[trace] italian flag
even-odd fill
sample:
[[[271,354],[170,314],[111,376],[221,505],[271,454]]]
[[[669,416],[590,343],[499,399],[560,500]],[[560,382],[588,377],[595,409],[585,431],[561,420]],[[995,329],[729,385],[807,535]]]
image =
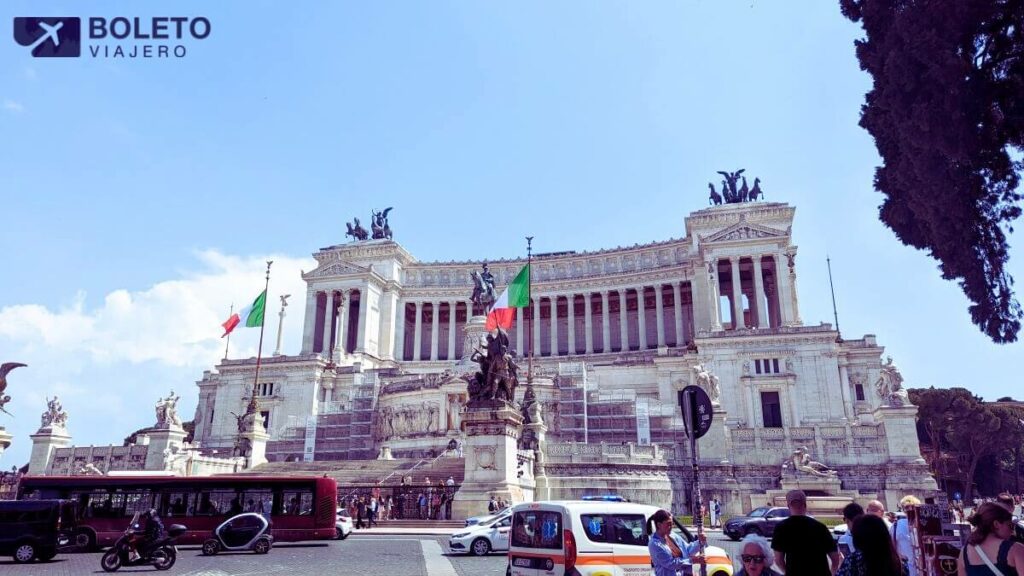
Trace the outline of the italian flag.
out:
[[[494,303],[486,318],[486,329],[490,331],[500,327],[505,330],[510,330],[515,316],[515,308],[523,308],[529,306],[530,266],[525,265]]]
[[[225,330],[222,338],[229,334],[240,324],[246,327],[263,327],[266,298],[267,294],[265,289],[251,304],[238,312],[231,315],[222,325]]]

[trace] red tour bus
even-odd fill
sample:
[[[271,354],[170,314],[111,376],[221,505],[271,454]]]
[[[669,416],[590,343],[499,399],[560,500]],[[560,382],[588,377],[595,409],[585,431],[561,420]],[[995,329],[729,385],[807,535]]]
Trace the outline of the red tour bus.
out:
[[[277,543],[334,538],[337,495],[336,480],[325,477],[280,477],[249,475],[202,477],[148,476],[26,476],[20,480],[18,499],[71,499],[77,502],[78,527],[75,532],[76,544],[91,548],[111,545],[123,532],[134,513],[156,508],[166,525],[179,522],[187,527],[187,532],[177,540],[182,544],[201,544],[216,526],[234,514],[251,511],[268,514],[273,525],[274,538]]]

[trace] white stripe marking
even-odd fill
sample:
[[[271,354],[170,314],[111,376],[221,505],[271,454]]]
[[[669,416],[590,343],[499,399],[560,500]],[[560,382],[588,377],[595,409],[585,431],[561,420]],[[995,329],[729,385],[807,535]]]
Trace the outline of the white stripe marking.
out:
[[[440,544],[434,540],[420,540],[428,576],[459,576],[450,561],[443,554]]]

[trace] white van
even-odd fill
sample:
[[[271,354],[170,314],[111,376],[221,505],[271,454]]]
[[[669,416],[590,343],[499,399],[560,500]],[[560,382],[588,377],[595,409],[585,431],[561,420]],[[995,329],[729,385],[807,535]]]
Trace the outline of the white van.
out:
[[[652,569],[648,547],[650,518],[659,508],[653,506],[624,502],[590,501],[549,501],[519,504],[513,508],[507,575],[513,576],[650,576]],[[732,576],[733,566],[725,551],[719,547],[709,546],[704,549],[708,562],[707,575],[712,576]],[[684,539],[689,541],[693,538],[686,529],[678,526]]]

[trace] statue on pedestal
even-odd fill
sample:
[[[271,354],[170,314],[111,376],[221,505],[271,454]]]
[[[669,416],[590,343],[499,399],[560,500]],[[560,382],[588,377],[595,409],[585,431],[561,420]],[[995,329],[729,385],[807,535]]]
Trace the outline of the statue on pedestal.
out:
[[[157,421],[155,427],[158,428],[182,428],[182,423],[177,413],[177,403],[180,397],[175,395],[172,389],[168,397],[158,399],[155,408]]]
[[[782,464],[784,470],[788,468],[795,472],[800,472],[823,478],[833,478],[837,475],[836,471],[821,463],[811,459],[808,448],[803,446],[794,451],[786,463]]]
[[[0,365],[0,411],[10,414],[3,407],[11,400],[10,396],[5,394],[7,383],[6,377],[9,372],[15,368],[28,366],[26,364],[14,362],[10,362]]]
[[[482,271],[473,271],[471,275],[474,283],[474,287],[471,299],[474,305],[474,313],[485,313],[488,307],[495,302],[496,298],[495,285],[495,280],[493,274],[489,271],[488,262],[482,263]]]
[[[393,209],[390,207],[378,212],[371,210],[372,214],[371,223],[372,239],[392,239],[392,232],[387,221],[388,213]]]
[[[909,404],[909,397],[907,392],[902,385],[903,378],[899,370],[893,363],[891,356],[888,356],[886,363],[882,365],[880,375],[875,385],[877,393],[883,400],[883,405],[888,405],[894,407],[901,407]]]
[[[503,400],[512,404],[515,397],[515,389],[518,384],[517,373],[518,367],[514,360],[514,351],[510,351],[508,334],[499,326],[496,335],[486,335],[486,354],[478,348],[474,349],[471,359],[480,365],[480,370],[473,375],[467,378],[469,397],[470,401],[476,401]]]
[[[47,410],[41,415],[41,428],[51,427],[60,428],[66,428],[66,424],[68,416],[64,410],[57,396],[51,400],[47,398]]]
[[[697,364],[692,368],[695,374],[694,383],[704,389],[707,393],[713,404],[719,404],[720,393],[718,377],[705,368],[703,364]]]

